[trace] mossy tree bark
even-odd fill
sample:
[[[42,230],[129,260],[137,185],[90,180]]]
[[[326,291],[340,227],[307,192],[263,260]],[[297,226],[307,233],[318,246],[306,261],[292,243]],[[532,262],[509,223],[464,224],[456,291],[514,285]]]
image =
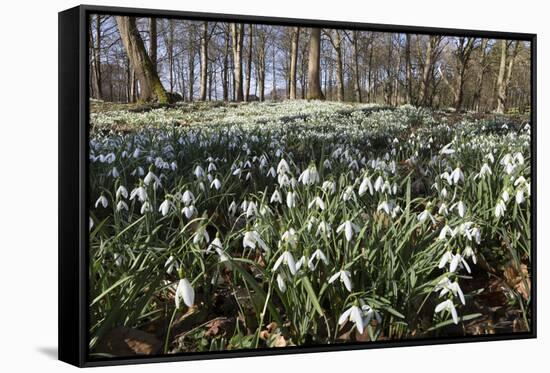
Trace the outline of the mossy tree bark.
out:
[[[144,43],[137,29],[135,17],[120,16],[116,16],[117,25],[131,65],[135,72],[140,85],[140,100],[146,102],[155,101],[159,103],[169,103],[169,98],[161,82],[154,66],[145,49]]]

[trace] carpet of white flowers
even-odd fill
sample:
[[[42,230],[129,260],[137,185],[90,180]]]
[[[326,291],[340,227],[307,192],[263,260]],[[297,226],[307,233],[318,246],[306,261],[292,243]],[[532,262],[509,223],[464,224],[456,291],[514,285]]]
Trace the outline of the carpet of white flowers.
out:
[[[122,326],[149,333],[161,342],[155,353],[320,344],[473,334],[466,325],[485,315],[474,299],[483,291],[483,282],[511,267],[516,269],[520,279],[506,290],[503,304],[518,310],[515,314],[524,331],[529,329],[530,297],[526,294],[530,273],[531,219],[530,190],[530,125],[526,122],[508,120],[505,116],[475,119],[475,115],[438,112],[407,106],[396,108],[323,102],[292,101],[279,103],[221,104],[187,104],[179,107],[138,112],[120,110],[91,113],[89,192],[90,198],[90,328],[92,352],[114,328]]]

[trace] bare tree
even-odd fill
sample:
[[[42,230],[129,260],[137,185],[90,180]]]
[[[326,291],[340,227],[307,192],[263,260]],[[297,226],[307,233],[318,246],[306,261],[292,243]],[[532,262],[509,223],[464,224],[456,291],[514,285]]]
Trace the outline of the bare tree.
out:
[[[443,81],[449,86],[454,98],[454,108],[461,111],[464,94],[464,86],[466,79],[466,73],[472,52],[476,46],[476,38],[464,37],[459,37],[455,39],[456,47],[453,52],[455,63],[455,70],[453,74],[454,78],[454,84],[450,82],[446,75],[446,73],[441,70],[441,66],[437,67]]]
[[[326,33],[333,47],[336,55],[336,68],[337,90],[337,101],[344,101],[344,87],[343,64],[343,55],[342,48],[343,40],[341,31],[336,29]]]
[[[208,29],[208,22],[202,22],[202,32],[200,42],[200,100],[205,101],[207,97],[207,90],[208,68],[208,44],[210,39]]]
[[[353,79],[355,99],[358,103],[362,101],[361,87],[360,80],[359,57],[359,32],[355,30],[352,33],[352,38],[351,42],[353,47],[352,49],[353,53]]]
[[[321,29],[317,28],[312,28],[311,33],[309,47],[308,70],[308,90],[307,99],[324,99],[323,93],[321,89],[320,74],[320,60],[321,38]]]
[[[441,43],[443,39],[443,36],[430,36],[428,41],[423,65],[422,76],[420,83],[420,92],[419,103],[424,106],[429,105],[434,94],[430,95],[430,87],[433,79],[434,67],[442,51]]]
[[[473,106],[474,110],[479,111],[481,106],[481,96],[483,87],[483,83],[490,66],[489,51],[488,45],[489,39],[482,39],[481,44],[479,49],[478,68],[478,72],[475,85],[475,89],[473,95]]]
[[[515,60],[518,53],[519,45],[519,41],[513,41],[501,40],[501,54],[499,70],[497,81],[497,107],[496,112],[500,113],[504,113],[507,101],[507,92]]]
[[[411,50],[411,34],[406,34],[405,58],[405,63],[406,85],[407,89],[406,90],[406,102],[410,105],[413,101],[413,78],[412,73]]]
[[[116,20],[122,41],[125,47],[130,63],[135,71],[140,84],[140,100],[145,101],[157,101],[160,103],[168,103],[168,96],[147,53],[143,42],[136,26],[136,21],[134,17],[120,16],[116,16]]]
[[[294,27],[291,32],[291,50],[290,73],[290,91],[289,95],[290,99],[297,99],[297,71],[298,53],[298,49],[300,29],[299,27]]]
[[[252,74],[252,60],[253,38],[253,26],[251,23],[249,26],[248,42],[247,59],[247,63],[246,65],[247,69],[246,73],[245,96],[245,101],[249,101],[250,95],[250,90]]]
[[[243,101],[244,96],[243,91],[243,83],[242,60],[242,48],[244,35],[243,30],[244,26],[243,24],[231,23],[232,37],[233,54],[234,72],[234,79],[235,101]]]

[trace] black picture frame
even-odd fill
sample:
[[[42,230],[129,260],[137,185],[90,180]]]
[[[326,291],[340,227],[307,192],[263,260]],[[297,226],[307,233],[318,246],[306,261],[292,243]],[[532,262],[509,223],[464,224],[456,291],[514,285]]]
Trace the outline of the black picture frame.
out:
[[[76,366],[83,367],[224,358],[381,348],[536,338],[537,332],[537,264],[536,235],[537,169],[536,165],[537,117],[537,38],[536,34],[426,27],[390,25],[320,20],[266,17],[132,8],[82,5],[59,12],[58,54],[59,58],[58,80],[59,84],[58,112],[59,152],[59,212],[58,280],[59,284],[58,313],[59,328],[58,332],[59,360]],[[209,20],[293,26],[341,28],[373,31],[456,36],[474,36],[498,39],[522,40],[531,42],[531,121],[532,125],[531,152],[532,193],[531,198],[532,280],[532,327],[530,332],[462,337],[451,337],[341,344],[333,345],[228,351],[151,356],[140,356],[128,358],[88,359],[88,249],[88,137],[89,108],[87,23],[89,14],[125,15],[148,17],[178,18],[190,20]]]

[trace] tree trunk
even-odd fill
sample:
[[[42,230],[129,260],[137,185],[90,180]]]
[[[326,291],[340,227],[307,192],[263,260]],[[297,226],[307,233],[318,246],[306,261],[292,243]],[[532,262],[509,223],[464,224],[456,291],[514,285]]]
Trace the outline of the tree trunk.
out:
[[[101,19],[99,15],[96,15],[96,20],[95,24],[96,30],[96,36],[94,48],[94,78],[96,98],[99,99],[103,99],[102,84],[101,61],[101,56],[100,52],[101,44]]]
[[[360,81],[359,68],[359,62],[358,39],[358,32],[353,30],[353,48],[354,70],[354,86],[355,98],[357,102],[362,102],[361,91]]]
[[[251,78],[252,72],[252,57],[253,35],[253,26],[251,23],[249,26],[248,44],[247,61],[246,83],[245,94],[245,101],[249,101],[250,95]]]
[[[405,51],[406,75],[406,85],[407,103],[412,105],[413,100],[412,77],[411,51],[411,35],[406,33],[406,47]]]
[[[194,93],[195,71],[195,58],[196,54],[194,36],[195,38],[195,27],[192,25],[189,29],[188,50],[188,70],[189,100],[191,103],[194,99]]]
[[[273,101],[278,99],[277,98],[277,92],[276,73],[276,65],[275,63],[276,59],[275,46],[273,46],[272,51],[272,93],[271,97]]]
[[[488,54],[487,51],[488,39],[484,38],[481,43],[480,51],[479,66],[479,72],[476,81],[475,87],[475,91],[473,97],[473,107],[475,111],[480,111],[481,105],[481,98],[483,83],[486,73],[488,69],[487,58]]]
[[[308,76],[308,90],[307,99],[324,99],[323,93],[321,89],[320,76],[320,55],[321,33],[321,29],[317,28],[312,28],[309,46]]]
[[[207,90],[208,68],[208,43],[209,39],[208,32],[208,22],[203,22],[202,27],[202,32],[200,48],[200,100],[205,101],[207,97]]]
[[[342,44],[342,39],[339,30],[334,30],[334,38],[332,39],[334,48],[336,53],[336,63],[337,85],[337,100],[341,102],[344,101],[344,84],[343,67]]]
[[[168,56],[169,74],[169,78],[170,92],[173,92],[174,88],[174,22],[173,18],[168,20],[169,26],[168,35],[167,52]],[[156,59],[156,35],[155,37],[155,61]],[[156,32],[156,25],[155,27],[155,34]]]
[[[243,31],[243,24],[238,24],[232,23],[231,25],[233,46],[234,75],[235,101],[243,101],[244,94],[243,93],[243,82],[242,61],[242,57]]]
[[[515,43],[514,49],[511,55],[508,56],[509,52],[509,48],[512,44],[509,45],[506,40],[501,40],[501,55],[500,62],[499,71],[497,79],[497,107],[496,112],[500,113],[504,113],[506,108],[507,92],[508,87],[511,77],[513,67],[515,59],[516,58],[519,46],[519,42],[517,40]]]
[[[140,83],[140,100],[145,101],[156,101],[160,103],[169,103],[169,98],[147,53],[143,42],[136,26],[136,21],[134,17],[120,16],[116,16],[117,25],[130,62],[135,71]]]
[[[296,27],[292,29],[291,42],[291,47],[290,70],[290,86],[289,99],[297,99],[297,70],[298,52],[298,48],[300,28]]]
[[[150,42],[149,45],[149,55],[152,64],[155,69],[157,68],[157,44],[158,46],[157,39],[158,39],[157,34],[157,19],[155,18],[150,18],[149,25]]]
[[[420,100],[421,105],[426,106],[428,99],[428,92],[432,67],[432,44],[431,40],[432,38],[430,35],[430,40],[428,41],[427,46],[424,65],[423,69],[421,82],[420,87]]]
[[[222,86],[223,92],[223,101],[229,101],[229,57],[228,59],[229,53],[229,32],[227,31],[224,36],[225,48],[223,59],[223,65],[222,76],[223,82]]]

